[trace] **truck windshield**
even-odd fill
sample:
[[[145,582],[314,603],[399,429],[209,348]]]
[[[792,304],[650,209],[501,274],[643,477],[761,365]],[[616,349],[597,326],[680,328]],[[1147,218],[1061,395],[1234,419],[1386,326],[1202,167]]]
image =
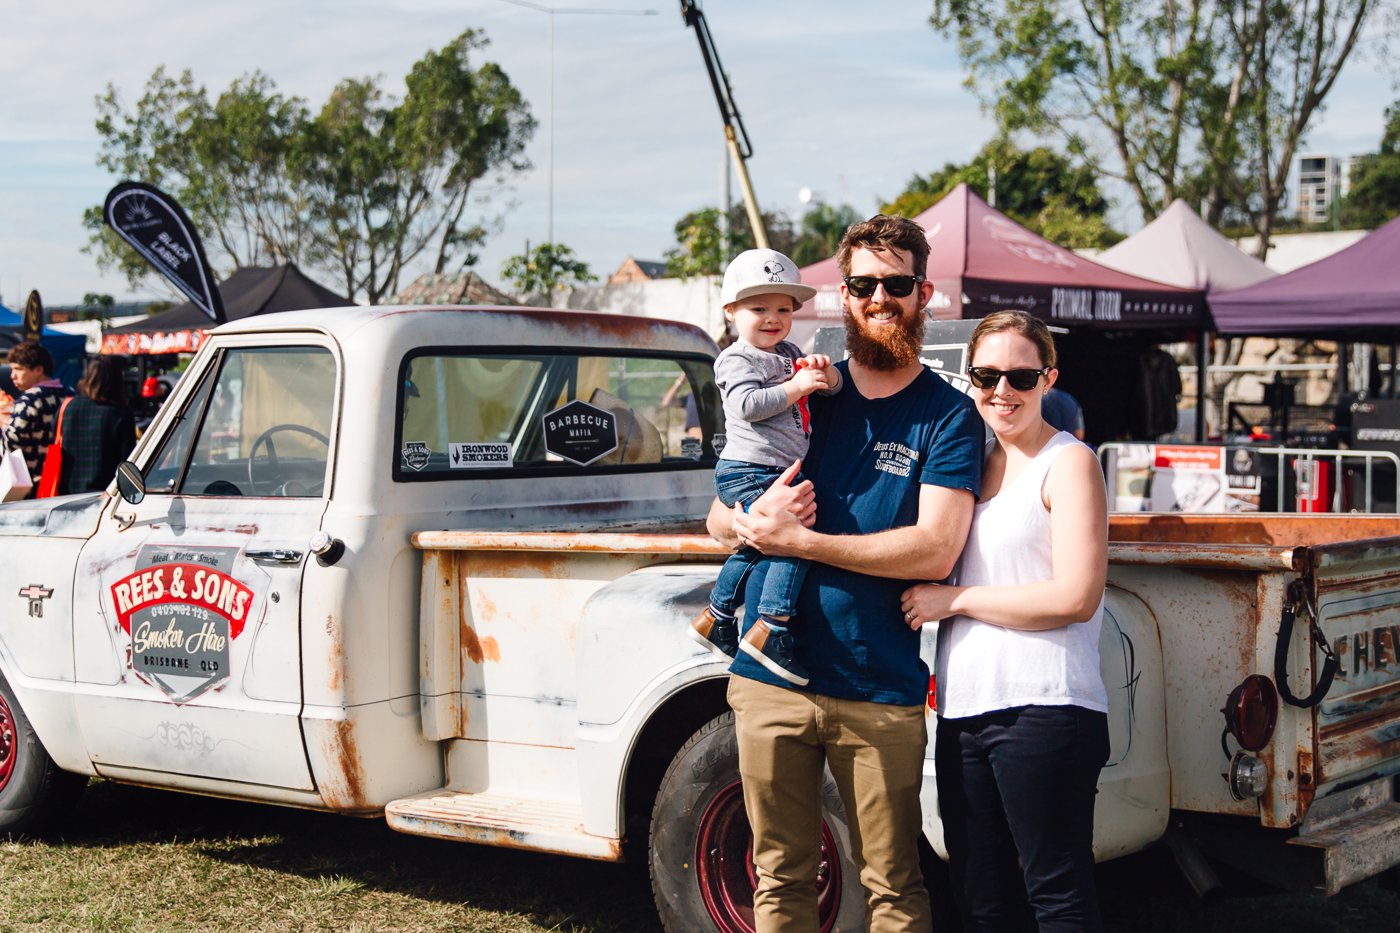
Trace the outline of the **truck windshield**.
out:
[[[464,477],[480,470],[557,471],[639,468],[713,466],[715,456],[713,443],[723,423],[709,359],[575,353],[526,354],[425,351],[408,356],[401,371],[395,479]]]
[[[313,497],[322,495],[327,468],[335,392],[336,363],[330,351],[319,347],[283,347],[224,350],[216,366],[207,372],[169,433],[146,478],[148,492],[214,496]]]

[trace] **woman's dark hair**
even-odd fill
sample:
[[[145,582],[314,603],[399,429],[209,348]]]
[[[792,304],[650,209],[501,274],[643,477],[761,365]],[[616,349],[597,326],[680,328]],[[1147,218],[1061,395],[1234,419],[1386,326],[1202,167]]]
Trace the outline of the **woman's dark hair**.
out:
[[[107,356],[99,356],[89,362],[85,374],[77,384],[77,389],[83,396],[98,402],[125,407],[127,403],[123,372],[123,364],[115,358]]]

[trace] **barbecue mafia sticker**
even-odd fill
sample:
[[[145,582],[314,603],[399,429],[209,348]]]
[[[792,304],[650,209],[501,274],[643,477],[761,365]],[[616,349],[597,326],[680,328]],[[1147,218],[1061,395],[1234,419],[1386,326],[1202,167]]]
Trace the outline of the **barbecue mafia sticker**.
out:
[[[242,635],[256,599],[253,590],[230,575],[239,549],[145,545],[139,552],[135,570],[108,587],[120,626],[131,638],[130,665],[137,676],[161,690],[177,704],[192,700],[229,679],[232,642]]]
[[[589,465],[617,448],[617,420],[612,412],[578,400],[574,400],[546,414],[543,419],[545,445],[546,451],[578,465]]]

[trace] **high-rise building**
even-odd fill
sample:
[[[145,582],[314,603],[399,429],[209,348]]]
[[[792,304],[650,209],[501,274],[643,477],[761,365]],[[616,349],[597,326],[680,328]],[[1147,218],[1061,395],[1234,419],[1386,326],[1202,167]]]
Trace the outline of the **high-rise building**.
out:
[[[1297,216],[1300,221],[1310,224],[1325,224],[1334,219],[1334,210],[1349,191],[1353,171],[1365,156],[1352,156],[1341,158],[1329,155],[1309,154],[1298,157],[1297,199]]]
[[[1300,156],[1298,160],[1298,183],[1297,216],[1303,223],[1322,224],[1330,221],[1333,203],[1341,198],[1341,161],[1335,157],[1328,155],[1309,154]]]

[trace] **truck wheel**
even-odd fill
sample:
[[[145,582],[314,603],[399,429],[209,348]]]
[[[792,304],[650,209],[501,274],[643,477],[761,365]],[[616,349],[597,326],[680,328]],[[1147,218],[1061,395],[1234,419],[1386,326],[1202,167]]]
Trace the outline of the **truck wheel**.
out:
[[[710,721],[694,733],[675,756],[661,781],[652,815],[649,857],[654,899],[668,933],[712,929],[727,933],[754,933],[753,898],[756,877],[752,859],[752,837],[743,802],[732,711]],[[828,775],[824,787],[825,805],[818,887],[820,928],[825,933],[863,928],[865,916],[864,894],[849,854],[849,840],[843,804],[834,782]]]
[[[51,825],[70,810],[87,784],[86,776],[67,773],[58,769],[43,747],[4,677],[0,674],[0,835],[21,835],[37,832]]]

